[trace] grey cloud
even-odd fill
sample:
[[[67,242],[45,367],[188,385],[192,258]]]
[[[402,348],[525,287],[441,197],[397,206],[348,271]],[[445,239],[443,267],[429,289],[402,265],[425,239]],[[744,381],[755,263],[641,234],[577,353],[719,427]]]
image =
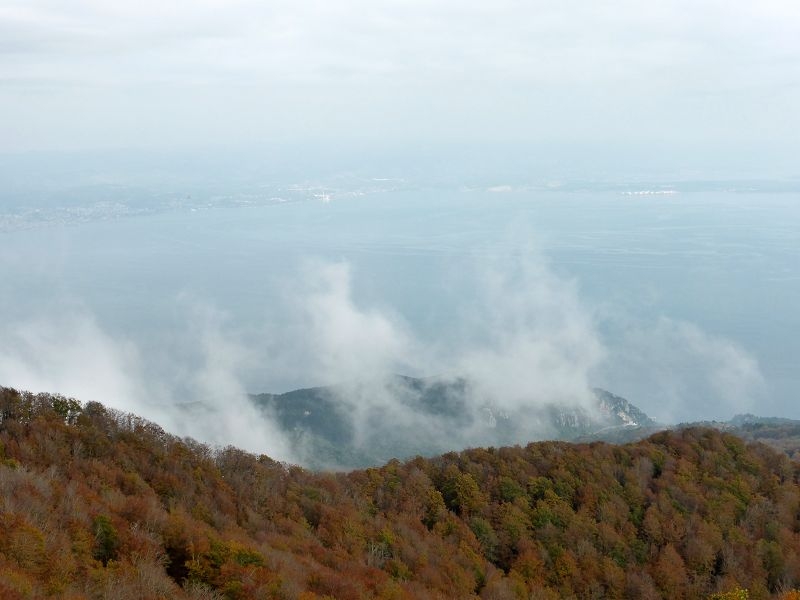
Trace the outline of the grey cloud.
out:
[[[483,283],[478,305],[469,322],[473,330],[482,331],[481,342],[460,350],[454,366],[459,372],[474,380],[481,396],[494,399],[498,406],[511,410],[523,405],[540,405],[551,403],[582,406],[591,410],[589,374],[604,357],[603,343],[595,329],[590,309],[580,301],[576,283],[556,276],[538,253],[528,250],[502,265],[496,264],[479,278]]]
[[[410,453],[499,443],[492,421],[498,414],[508,418],[504,441],[521,442],[552,434],[541,410],[555,404],[567,410],[580,408],[591,414],[594,409],[589,374],[603,357],[603,344],[593,326],[590,312],[581,304],[575,284],[557,277],[537,253],[526,249],[510,261],[488,263],[470,275],[478,280],[478,295],[452,308],[463,313],[463,334],[452,343],[426,343],[389,308],[360,305],[352,294],[352,274],[347,263],[312,262],[303,271],[303,284],[294,288],[285,310],[288,316],[286,328],[269,331],[268,336],[282,341],[265,363],[274,371],[283,369],[288,364],[299,365],[310,383],[335,384],[336,409],[353,428],[356,446],[381,447],[391,438],[397,448],[405,443]],[[432,376],[428,385],[441,383],[460,391],[455,398],[439,400],[459,407],[455,415],[448,411],[435,415],[417,404],[416,392],[392,374]],[[301,457],[310,450],[299,449]]]
[[[61,145],[89,147],[134,144],[145,130],[149,145],[161,147],[156,131],[187,145],[210,139],[228,143],[269,136],[350,136],[370,130],[376,141],[392,137],[554,139],[658,139],[677,130],[689,140],[713,136],[745,121],[770,99],[767,86],[799,78],[800,18],[790,2],[689,3],[677,0],[650,3],[534,2],[530,3],[394,2],[203,2],[199,3],[45,2],[10,2],[0,14],[0,26],[13,31],[9,48],[14,51],[0,68],[0,78],[32,77],[109,88],[77,99],[69,88],[33,104],[22,100],[16,87],[0,95],[0,109],[11,121],[34,122],[51,113],[57,116],[39,135],[8,129],[5,148],[48,148]],[[753,86],[760,91],[756,98],[729,96],[729,116],[710,111],[694,95],[720,89],[737,90]],[[93,115],[78,136],[65,122],[64,107],[73,104]],[[175,114],[170,107],[189,103],[195,108]],[[770,120],[795,118],[783,109]],[[209,113],[222,125],[217,132],[209,123]]]
[[[486,422],[494,410],[508,417],[519,429],[506,442],[520,442],[553,433],[541,422],[539,409],[552,405],[593,411],[592,386],[599,384],[624,395],[665,423],[705,418],[728,418],[730,414],[756,409],[765,385],[757,360],[745,349],[730,340],[701,330],[697,325],[664,317],[653,323],[616,323],[622,330],[611,345],[598,330],[604,319],[582,301],[577,283],[557,276],[538,253],[529,249],[505,255],[505,261],[489,261],[470,275],[478,280],[478,293],[458,307],[464,333],[456,342],[426,345],[416,332],[410,331],[392,311],[357,304],[353,296],[348,265],[319,263],[304,272],[307,293],[294,297],[294,308],[303,317],[290,336],[274,332],[283,341],[280,351],[303,359],[302,366],[313,380],[338,384],[338,408],[353,425],[360,444],[377,444],[391,435],[415,440],[417,446],[440,452],[455,447],[496,443]],[[436,381],[456,383],[463,378],[468,388],[459,418],[433,416],[415,407],[412,393],[396,380],[384,376],[393,373],[408,373],[409,368]]]
[[[247,392],[283,391],[279,389],[246,389],[243,382],[257,372],[259,382],[299,379],[309,385],[335,385],[335,409],[352,425],[356,445],[408,444],[408,452],[439,452],[467,446],[497,444],[493,421],[502,414],[510,425],[502,443],[524,442],[553,432],[540,420],[542,407],[593,410],[592,386],[600,383],[664,421],[727,417],[718,411],[753,411],[765,385],[757,362],[743,347],[685,322],[663,318],[654,323],[623,323],[624,331],[611,347],[597,328],[602,319],[582,300],[577,283],[556,275],[539,253],[527,248],[484,263],[466,276],[475,279],[477,293],[453,307],[461,316],[462,335],[444,342],[427,342],[389,306],[363,303],[352,289],[357,275],[346,262],[310,261],[292,282],[283,282],[285,303],[268,306],[271,326],[247,335],[232,328],[226,314],[192,298],[181,298],[176,306],[184,321],[161,338],[136,344],[109,333],[86,312],[69,306],[61,316],[22,319],[0,326],[0,383],[35,391],[51,391],[102,402],[153,419],[172,431],[216,444],[233,444],[285,460],[310,461],[306,440],[286,437],[270,414],[259,413],[247,398]],[[426,376],[458,388],[457,414],[421,411],[413,390],[391,374]]]
[[[604,381],[617,383],[620,394],[627,389],[640,398],[643,408],[665,422],[729,418],[735,413],[757,411],[759,401],[766,390],[765,381],[756,358],[740,345],[724,337],[708,333],[691,323],[662,317],[655,323],[628,323],[620,342],[609,350],[609,360],[605,367]],[[720,414],[720,409],[727,410],[731,414]]]
[[[4,344],[0,352],[0,381],[4,385],[37,392],[53,392],[75,397],[83,401],[95,400],[117,409],[132,412],[157,422],[173,433],[190,436],[205,442],[222,446],[231,444],[255,452],[263,452],[282,460],[294,460],[288,440],[268,417],[255,409],[240,384],[238,373],[246,361],[245,352],[224,329],[219,315],[203,307],[190,309],[191,346],[197,349],[200,359],[199,364],[192,364],[185,345],[178,354],[161,355],[157,348],[136,345],[107,333],[91,315],[75,307],[67,307],[61,316],[45,316],[4,324],[0,331]]]

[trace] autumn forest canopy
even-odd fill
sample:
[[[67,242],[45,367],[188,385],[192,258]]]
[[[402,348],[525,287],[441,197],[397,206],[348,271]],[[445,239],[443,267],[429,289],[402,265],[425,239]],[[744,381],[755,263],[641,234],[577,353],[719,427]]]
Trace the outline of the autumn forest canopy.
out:
[[[800,464],[766,446],[703,427],[663,432],[632,444],[537,442],[524,447],[482,448],[344,473],[313,472],[229,447],[217,449],[169,434],[153,422],[94,403],[0,389],[0,595],[4,598],[340,598],[624,598],[789,597],[800,584]]]

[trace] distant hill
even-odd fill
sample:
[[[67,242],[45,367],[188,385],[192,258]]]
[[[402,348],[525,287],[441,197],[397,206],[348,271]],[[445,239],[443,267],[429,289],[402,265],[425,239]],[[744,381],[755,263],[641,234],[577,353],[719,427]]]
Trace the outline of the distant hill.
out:
[[[620,444],[635,442],[663,429],[713,428],[737,436],[748,442],[760,442],[765,444],[795,460],[800,460],[800,421],[781,417],[762,417],[750,414],[736,415],[728,421],[706,421],[686,422],[673,425],[647,425],[642,427],[620,428],[595,432],[577,437],[574,441],[586,442],[603,441]]]
[[[425,456],[476,445],[509,445],[544,439],[573,440],[588,436],[612,439],[618,436],[631,434],[620,430],[636,430],[640,437],[658,429],[658,424],[630,402],[605,390],[595,389],[589,405],[562,406],[541,401],[508,408],[490,398],[478,397],[466,379],[445,380],[394,376],[376,386],[365,389],[357,385],[307,388],[280,394],[260,394],[251,396],[256,405],[268,412],[293,439],[297,452],[309,465],[321,467],[361,467],[380,464],[394,458]],[[371,413],[358,414],[362,396],[365,404],[374,407]],[[371,402],[376,392],[387,397],[383,404]]]
[[[542,442],[507,448],[479,448],[344,473],[316,473],[232,448],[216,449],[169,434],[156,424],[96,403],[0,388],[0,598],[89,598],[140,599],[397,600],[490,600],[580,598],[797,599],[800,582],[800,465],[762,444],[753,444],[714,428],[690,428],[660,432],[634,444]]]
[[[745,440],[764,443],[796,460],[800,460],[800,421],[781,417],[761,417],[750,414],[740,414],[725,422],[706,422],[682,424],[678,427],[687,427],[700,426],[713,427],[740,437]]]
[[[750,414],[737,415],[728,421],[688,422],[672,425],[658,423],[627,399],[600,388],[594,388],[590,405],[566,407],[542,402],[516,408],[514,413],[503,409],[487,399],[476,400],[467,380],[421,379],[396,375],[380,388],[381,393],[389,395],[394,406],[366,417],[370,422],[370,432],[360,431],[352,402],[348,403],[349,394],[360,396],[365,390],[345,385],[300,389],[281,394],[260,394],[251,396],[253,402],[277,421],[293,442],[296,453],[306,465],[316,468],[354,468],[378,465],[394,458],[403,459],[419,455],[427,456],[472,446],[498,446],[520,444],[538,440],[554,440],[584,442],[602,441],[620,444],[635,442],[667,428],[709,427],[727,432],[749,441],[761,441],[792,458],[800,459],[800,421],[777,417],[761,417]],[[433,423],[436,427],[426,428],[419,423]],[[414,417],[404,423],[410,413]]]

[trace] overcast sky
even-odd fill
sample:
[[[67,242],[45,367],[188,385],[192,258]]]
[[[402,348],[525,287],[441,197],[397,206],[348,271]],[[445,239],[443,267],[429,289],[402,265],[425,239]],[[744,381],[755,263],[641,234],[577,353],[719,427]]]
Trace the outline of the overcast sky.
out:
[[[700,144],[710,149],[750,144],[788,156],[800,153],[800,3],[794,0],[617,0],[498,0],[478,2],[459,0],[260,0],[0,0],[0,152],[118,148],[163,149],[327,140],[374,144],[393,142],[651,143]]]

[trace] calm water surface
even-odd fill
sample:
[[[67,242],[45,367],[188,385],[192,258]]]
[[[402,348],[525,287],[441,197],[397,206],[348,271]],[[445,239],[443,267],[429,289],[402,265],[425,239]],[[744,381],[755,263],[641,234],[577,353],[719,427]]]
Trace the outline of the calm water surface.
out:
[[[646,324],[663,317],[692,323],[711,335],[728,338],[756,357],[768,385],[759,410],[800,418],[795,400],[800,382],[800,198],[795,194],[701,193],[631,197],[617,193],[516,192],[500,193],[431,190],[410,192],[386,192],[332,201],[174,212],[75,225],[53,226],[0,233],[0,306],[8,324],[62,309],[64,299],[93,314],[107,332],[144,343],[164,335],[179,320],[183,298],[199,299],[227,314],[227,325],[240,331],[261,331],[263,322],[282,319],[278,308],[307,258],[349,262],[354,272],[354,297],[365,305],[390,306],[422,337],[434,341],[456,335],[459,309],[475,292],[480,280],[469,276],[483,260],[497,264],[533,247],[559,276],[575,280],[586,309]],[[613,386],[648,408],[646,372]],[[246,377],[252,391],[276,390],[282,386],[316,383],[262,380],[255,368]],[[598,326],[610,347],[623,335],[617,318],[598,318]]]

